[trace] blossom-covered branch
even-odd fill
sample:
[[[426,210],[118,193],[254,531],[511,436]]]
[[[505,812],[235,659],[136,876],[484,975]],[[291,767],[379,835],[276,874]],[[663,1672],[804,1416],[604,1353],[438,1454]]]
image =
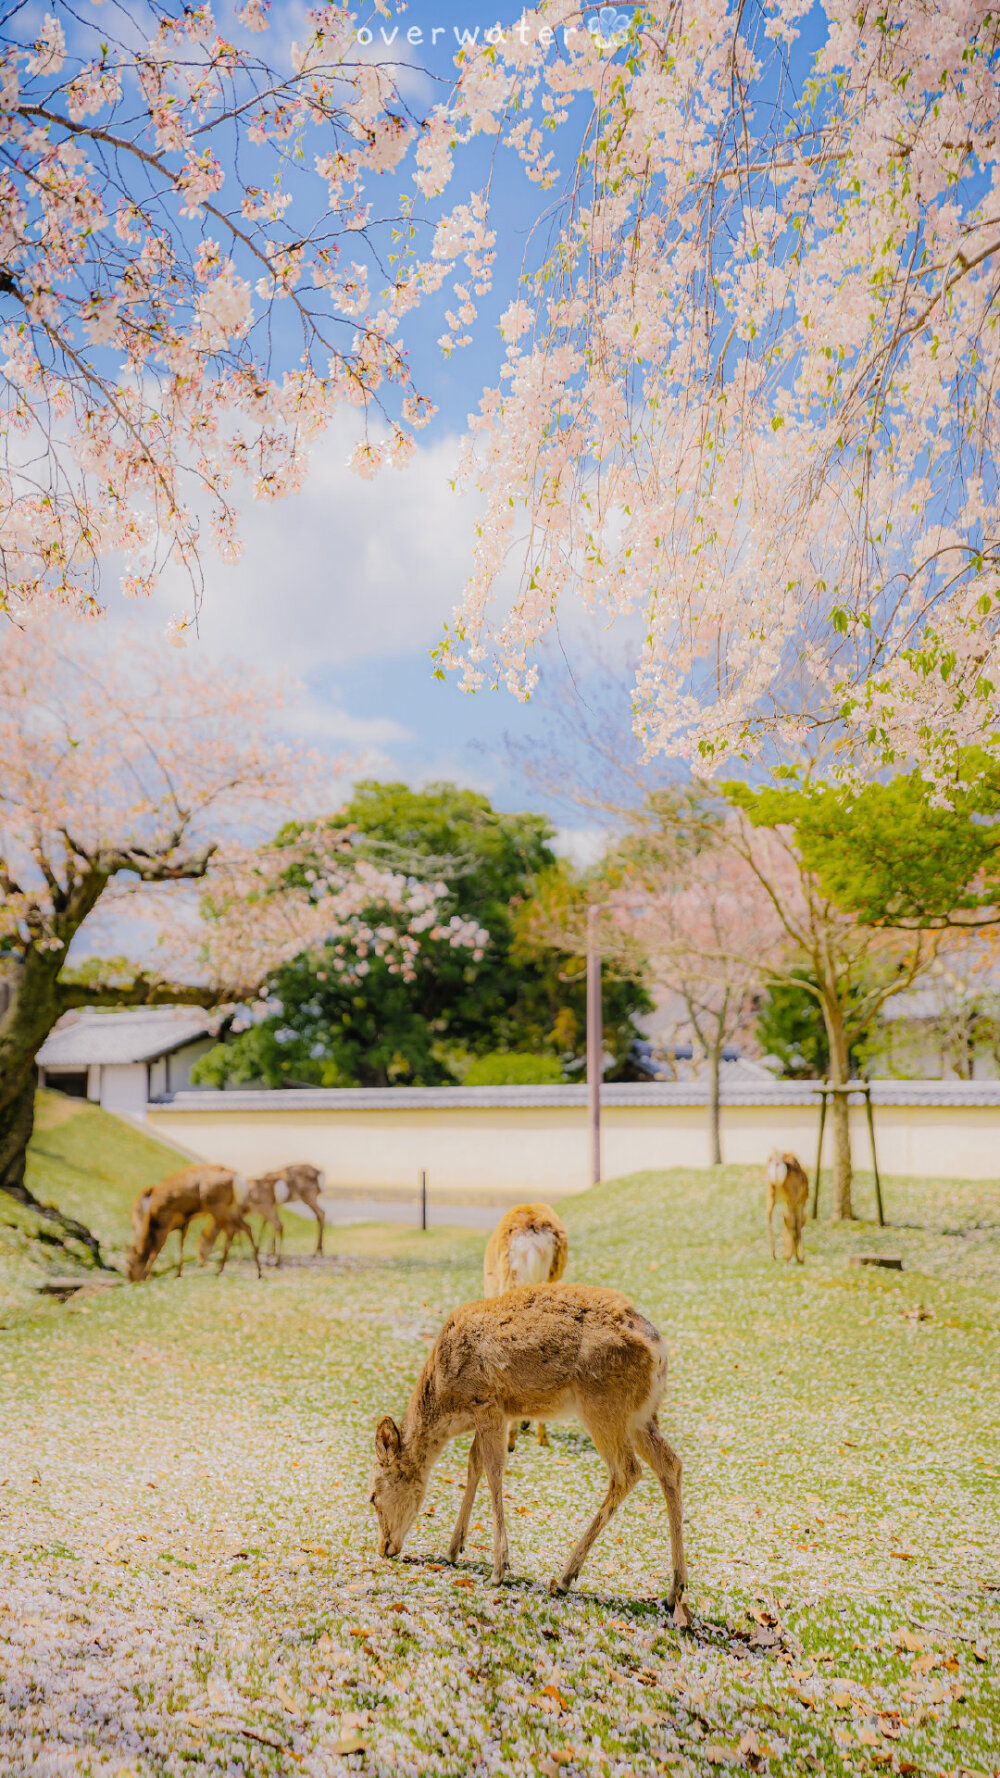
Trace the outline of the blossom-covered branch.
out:
[[[797,41],[812,0],[777,0],[756,9],[710,0],[694,9],[656,0],[638,6],[617,44],[580,30],[569,0],[547,0],[527,17],[531,49],[515,34],[467,54],[451,109],[431,125],[445,179],[445,147],[480,132],[504,136],[552,198],[551,222],[502,321],[508,352],[501,383],[484,395],[465,469],[487,499],[473,577],[440,656],[472,685],[504,680],[521,696],[534,688],[537,647],[571,594],[612,615],[642,614],[634,699],[637,731],[650,748],[694,757],[701,771],[736,753],[796,747],[811,725],[839,734],[844,764],[914,758],[945,783],[957,748],[1000,731],[1000,510],[996,386],[1000,362],[1000,21],[977,1],[893,0],[877,8],[824,0],[825,40],[815,55]],[[511,564],[521,572],[517,592],[507,595]]]
[[[128,646],[95,654],[76,625],[38,621],[6,636],[0,658],[0,1188],[23,1192],[25,1148],[32,1128],[36,1054],[62,1012],[85,1002],[133,1004],[170,999],[218,1006],[260,994],[271,971],[314,946],[334,946],[346,972],[365,973],[370,955],[385,955],[399,971],[407,972],[426,936],[481,954],[489,935],[472,921],[442,920],[443,889],[376,868],[355,854],[351,833],[325,824],[321,848],[311,838],[307,858],[272,838],[289,815],[309,816],[329,786],[329,765],[281,740],[278,692],[250,675],[171,653]],[[146,910],[161,941],[149,962],[72,965],[70,946],[93,914],[124,897],[132,916]]]
[[[224,558],[239,555],[236,508],[241,485],[270,500],[301,485],[309,442],[343,403],[359,412],[357,466],[366,474],[384,458],[404,459],[432,409],[414,386],[399,330],[401,319],[450,269],[445,256],[415,257],[410,198],[394,196],[383,216],[372,199],[380,177],[396,169],[417,131],[390,69],[360,54],[347,5],[327,4],[303,15],[300,43],[268,45],[267,0],[247,0],[222,30],[209,5],[175,8],[134,0],[108,11],[54,1],[42,20],[15,7],[0,25],[0,360],[5,444],[0,466],[0,609],[20,614],[46,599],[89,610],[97,603],[101,561],[111,553],[124,559],[124,592],[146,594],[171,556],[200,584],[204,522]],[[381,420],[376,440],[366,434],[372,408]]]

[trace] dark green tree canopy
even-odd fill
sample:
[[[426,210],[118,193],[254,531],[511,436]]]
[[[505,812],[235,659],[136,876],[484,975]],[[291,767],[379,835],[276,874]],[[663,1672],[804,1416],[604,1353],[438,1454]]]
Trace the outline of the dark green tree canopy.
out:
[[[450,918],[473,919],[490,934],[481,959],[441,938],[425,938],[410,981],[373,954],[362,976],[344,979],[334,954],[302,956],[281,971],[270,986],[281,1010],[213,1052],[200,1063],[197,1076],[205,1084],[338,1085],[443,1084],[457,1080],[460,1058],[507,1050],[557,1055],[571,1053],[584,1031],[585,983],[581,972],[566,968],[566,958],[528,954],[517,941],[516,914],[539,876],[557,869],[549,820],[537,814],[497,812],[485,796],[443,781],[416,791],[403,783],[360,782],[348,804],[328,825],[353,827],[352,846],[374,864],[428,882],[443,882],[448,890],[437,923],[446,928]],[[634,1035],[630,1014],[646,1002],[639,984],[609,983],[608,1019],[624,1055]],[[282,836],[300,843],[306,830],[299,825]]]

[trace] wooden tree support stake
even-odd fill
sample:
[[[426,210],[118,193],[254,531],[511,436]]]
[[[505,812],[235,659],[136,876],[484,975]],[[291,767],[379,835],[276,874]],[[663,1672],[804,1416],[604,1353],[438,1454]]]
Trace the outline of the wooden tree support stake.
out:
[[[818,1146],[811,1215],[814,1221],[818,1216],[821,1166],[828,1097],[836,1094],[848,1096],[859,1092],[864,1100],[871,1147],[878,1225],[884,1228],[885,1220],[880,1178],[878,1168],[870,1081],[863,1080],[840,1086],[824,1081],[813,1089],[821,1095]]]

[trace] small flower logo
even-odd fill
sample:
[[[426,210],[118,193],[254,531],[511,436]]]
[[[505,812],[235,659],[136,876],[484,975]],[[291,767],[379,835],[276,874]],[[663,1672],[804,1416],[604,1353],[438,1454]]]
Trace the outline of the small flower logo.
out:
[[[618,10],[612,6],[603,6],[588,24],[588,28],[603,48],[618,48],[628,34],[632,23],[632,15]]]

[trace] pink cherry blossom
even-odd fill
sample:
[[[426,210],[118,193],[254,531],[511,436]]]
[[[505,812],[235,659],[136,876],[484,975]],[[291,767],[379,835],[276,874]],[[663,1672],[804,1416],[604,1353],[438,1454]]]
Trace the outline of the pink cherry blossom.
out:
[[[536,649],[567,599],[614,617],[641,612],[643,640],[635,662],[635,725],[647,748],[683,755],[709,771],[726,758],[796,750],[810,728],[840,732],[844,770],[915,758],[945,786],[956,748],[1000,735],[1000,503],[996,406],[1000,256],[1000,75],[994,14],[972,0],[893,0],[878,9],[822,0],[825,40],[792,89],[783,69],[811,5],[801,0],[750,10],[715,0],[682,10],[656,0],[635,11],[631,48],[621,55],[582,31],[564,0],[551,0],[524,17],[536,40],[543,25],[566,39],[558,55],[526,54],[515,33],[463,51],[453,98],[423,152],[422,179],[441,184],[462,143],[480,134],[502,140],[549,189],[560,185],[555,224],[500,325],[507,359],[475,422],[464,470],[487,504],[463,606],[439,653],[470,687],[502,683],[527,696],[537,675]],[[435,252],[454,254],[460,205],[440,226]]]

